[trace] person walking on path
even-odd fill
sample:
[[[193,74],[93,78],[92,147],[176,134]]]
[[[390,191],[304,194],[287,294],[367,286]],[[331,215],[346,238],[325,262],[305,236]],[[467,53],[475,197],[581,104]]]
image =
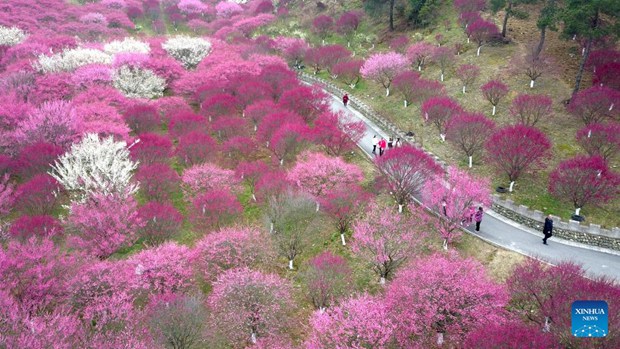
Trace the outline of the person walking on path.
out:
[[[373,135],[372,142],[373,150],[372,148],[372,153],[374,154],[376,153],[376,149],[378,144],[378,140],[376,135]]]
[[[349,98],[348,94],[345,93],[345,94],[342,99],[344,106],[344,107],[348,107],[347,106],[349,100]]]
[[[386,145],[386,140],[383,138],[382,137],[378,144],[379,146],[379,155],[382,156],[385,151],[387,144]]]
[[[547,239],[551,237],[552,237],[553,227],[553,222],[551,214],[549,214],[545,219],[543,231],[544,236],[543,240],[543,244],[547,245]]]
[[[393,139],[394,138],[390,137],[387,144],[388,148],[388,149],[392,149],[393,147]]]
[[[481,208],[480,206],[474,215],[474,219],[476,223],[476,227],[475,230],[478,231],[480,230],[480,225],[484,214],[482,206]]]

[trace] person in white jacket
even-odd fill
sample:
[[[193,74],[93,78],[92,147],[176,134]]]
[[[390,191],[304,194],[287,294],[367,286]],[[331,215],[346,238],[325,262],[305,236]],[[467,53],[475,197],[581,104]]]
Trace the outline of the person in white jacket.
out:
[[[376,153],[376,149],[379,141],[376,135],[374,135],[372,139],[372,144],[373,148],[372,151],[373,154]]]

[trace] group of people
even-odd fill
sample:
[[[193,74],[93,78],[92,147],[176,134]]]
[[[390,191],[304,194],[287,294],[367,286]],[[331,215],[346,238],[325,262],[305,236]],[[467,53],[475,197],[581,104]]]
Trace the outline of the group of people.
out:
[[[381,156],[385,153],[386,149],[390,149],[395,147],[399,147],[402,145],[401,140],[400,138],[396,138],[395,142],[391,136],[387,140],[383,137],[379,138],[375,134],[372,139],[372,147],[373,145],[372,153],[376,155],[377,147],[379,151],[379,156]]]

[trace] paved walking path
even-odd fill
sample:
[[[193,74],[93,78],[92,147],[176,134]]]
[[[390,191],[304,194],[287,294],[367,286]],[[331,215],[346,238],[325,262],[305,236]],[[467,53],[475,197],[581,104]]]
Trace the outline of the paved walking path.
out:
[[[542,245],[542,232],[535,231],[510,220],[491,210],[487,209],[479,232],[474,231],[473,226],[468,228],[468,232],[492,244],[553,264],[568,260],[581,264],[591,276],[604,275],[615,279],[620,283],[620,253],[607,253],[577,246],[568,241],[558,239],[554,237],[548,240],[548,245]],[[335,111],[343,111],[352,117],[362,120],[366,125],[366,132],[359,144],[360,148],[371,158],[376,155],[372,155],[372,135],[386,138],[390,136],[373,122],[351,107],[345,108],[342,103],[341,96],[336,96],[326,91],[331,97],[331,108]]]

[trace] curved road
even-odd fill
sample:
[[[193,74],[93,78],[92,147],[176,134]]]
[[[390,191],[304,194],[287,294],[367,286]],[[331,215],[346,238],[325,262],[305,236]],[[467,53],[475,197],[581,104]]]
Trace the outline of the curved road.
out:
[[[568,260],[582,265],[590,276],[608,276],[620,283],[620,252],[611,251],[607,252],[601,252],[579,246],[571,242],[553,237],[548,240],[548,245],[542,244],[542,233],[521,225],[502,216],[490,209],[486,209],[486,214],[481,225],[481,229],[478,233],[471,227],[465,229],[470,233],[494,245],[507,249],[553,264]],[[361,120],[366,124],[366,132],[358,146],[372,159],[372,135],[385,138],[390,136],[373,122],[351,107],[345,108],[342,103],[341,96],[336,96],[326,91],[331,98],[331,110],[336,111],[342,111],[353,118]]]

